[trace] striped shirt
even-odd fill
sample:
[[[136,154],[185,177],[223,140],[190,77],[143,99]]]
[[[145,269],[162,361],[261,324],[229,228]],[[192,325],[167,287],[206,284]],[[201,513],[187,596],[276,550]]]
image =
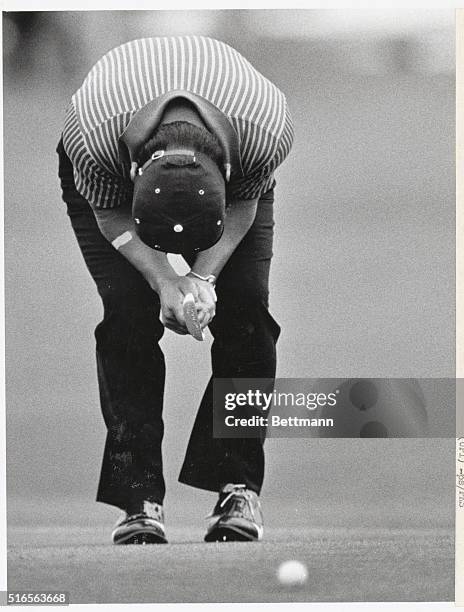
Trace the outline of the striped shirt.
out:
[[[275,185],[274,171],[288,155],[293,141],[293,127],[285,96],[277,87],[262,75],[238,52],[226,44],[211,38],[196,36],[181,36],[140,39],[123,44],[104,55],[89,72],[82,85],[73,96],[67,110],[63,135],[64,148],[72,162],[77,190],[96,208],[111,208],[131,200],[133,191],[127,160],[123,160],[118,153],[118,141],[134,115],[147,104],[166,93],[175,90],[190,92],[205,99],[221,111],[231,124],[237,136],[243,176],[231,183],[228,193],[240,199],[255,199]]]

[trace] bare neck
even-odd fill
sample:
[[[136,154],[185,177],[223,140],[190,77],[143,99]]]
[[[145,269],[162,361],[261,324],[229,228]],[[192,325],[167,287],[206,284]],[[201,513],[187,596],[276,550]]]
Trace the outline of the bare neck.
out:
[[[193,124],[199,127],[206,128],[205,124],[193,105],[185,99],[179,98],[169,103],[164,112],[161,122],[162,124],[171,123],[177,121],[185,121]]]

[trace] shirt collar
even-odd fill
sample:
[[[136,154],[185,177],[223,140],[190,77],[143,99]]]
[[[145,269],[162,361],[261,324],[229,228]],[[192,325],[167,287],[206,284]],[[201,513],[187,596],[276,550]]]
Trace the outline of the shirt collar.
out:
[[[244,176],[240,158],[238,137],[233,127],[226,116],[215,106],[207,100],[193,93],[182,90],[173,90],[153,100],[143,107],[134,115],[118,141],[119,154],[121,161],[126,162],[130,167],[135,161],[139,150],[159,125],[166,106],[169,102],[178,97],[185,98],[193,104],[207,127],[218,139],[223,149],[225,166],[229,165],[231,175]]]

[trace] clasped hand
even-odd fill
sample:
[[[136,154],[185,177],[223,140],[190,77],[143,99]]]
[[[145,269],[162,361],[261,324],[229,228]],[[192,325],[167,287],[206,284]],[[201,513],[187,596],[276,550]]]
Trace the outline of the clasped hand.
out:
[[[183,314],[183,302],[184,298],[188,293],[192,293],[196,303],[198,319],[202,329],[208,325],[215,316],[216,306],[216,294],[212,284],[192,276],[186,275],[171,279],[162,284],[160,288],[159,294],[161,305],[161,321],[165,327],[179,334],[184,335],[188,334]]]

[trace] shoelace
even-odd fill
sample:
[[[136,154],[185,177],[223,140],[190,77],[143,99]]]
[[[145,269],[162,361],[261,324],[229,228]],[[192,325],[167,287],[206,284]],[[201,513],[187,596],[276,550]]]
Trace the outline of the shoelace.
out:
[[[228,501],[234,497],[239,497],[242,499],[244,499],[253,518],[253,520],[256,520],[256,517],[253,505],[253,498],[251,493],[247,488],[246,490],[246,485],[240,484],[235,486],[226,496],[221,502],[219,506],[221,509],[225,506]],[[211,518],[214,514],[214,508],[213,511],[206,516],[206,518]]]
[[[143,513],[135,513],[137,514],[127,515],[123,515],[117,523],[117,525],[124,524],[124,523],[138,519],[150,519],[155,520],[162,523],[163,521],[162,517],[156,517],[147,515],[149,514]]]
[[[124,522],[131,521],[136,519],[145,518],[151,518],[145,513],[136,513],[138,514],[127,515],[125,516],[124,521]]]

